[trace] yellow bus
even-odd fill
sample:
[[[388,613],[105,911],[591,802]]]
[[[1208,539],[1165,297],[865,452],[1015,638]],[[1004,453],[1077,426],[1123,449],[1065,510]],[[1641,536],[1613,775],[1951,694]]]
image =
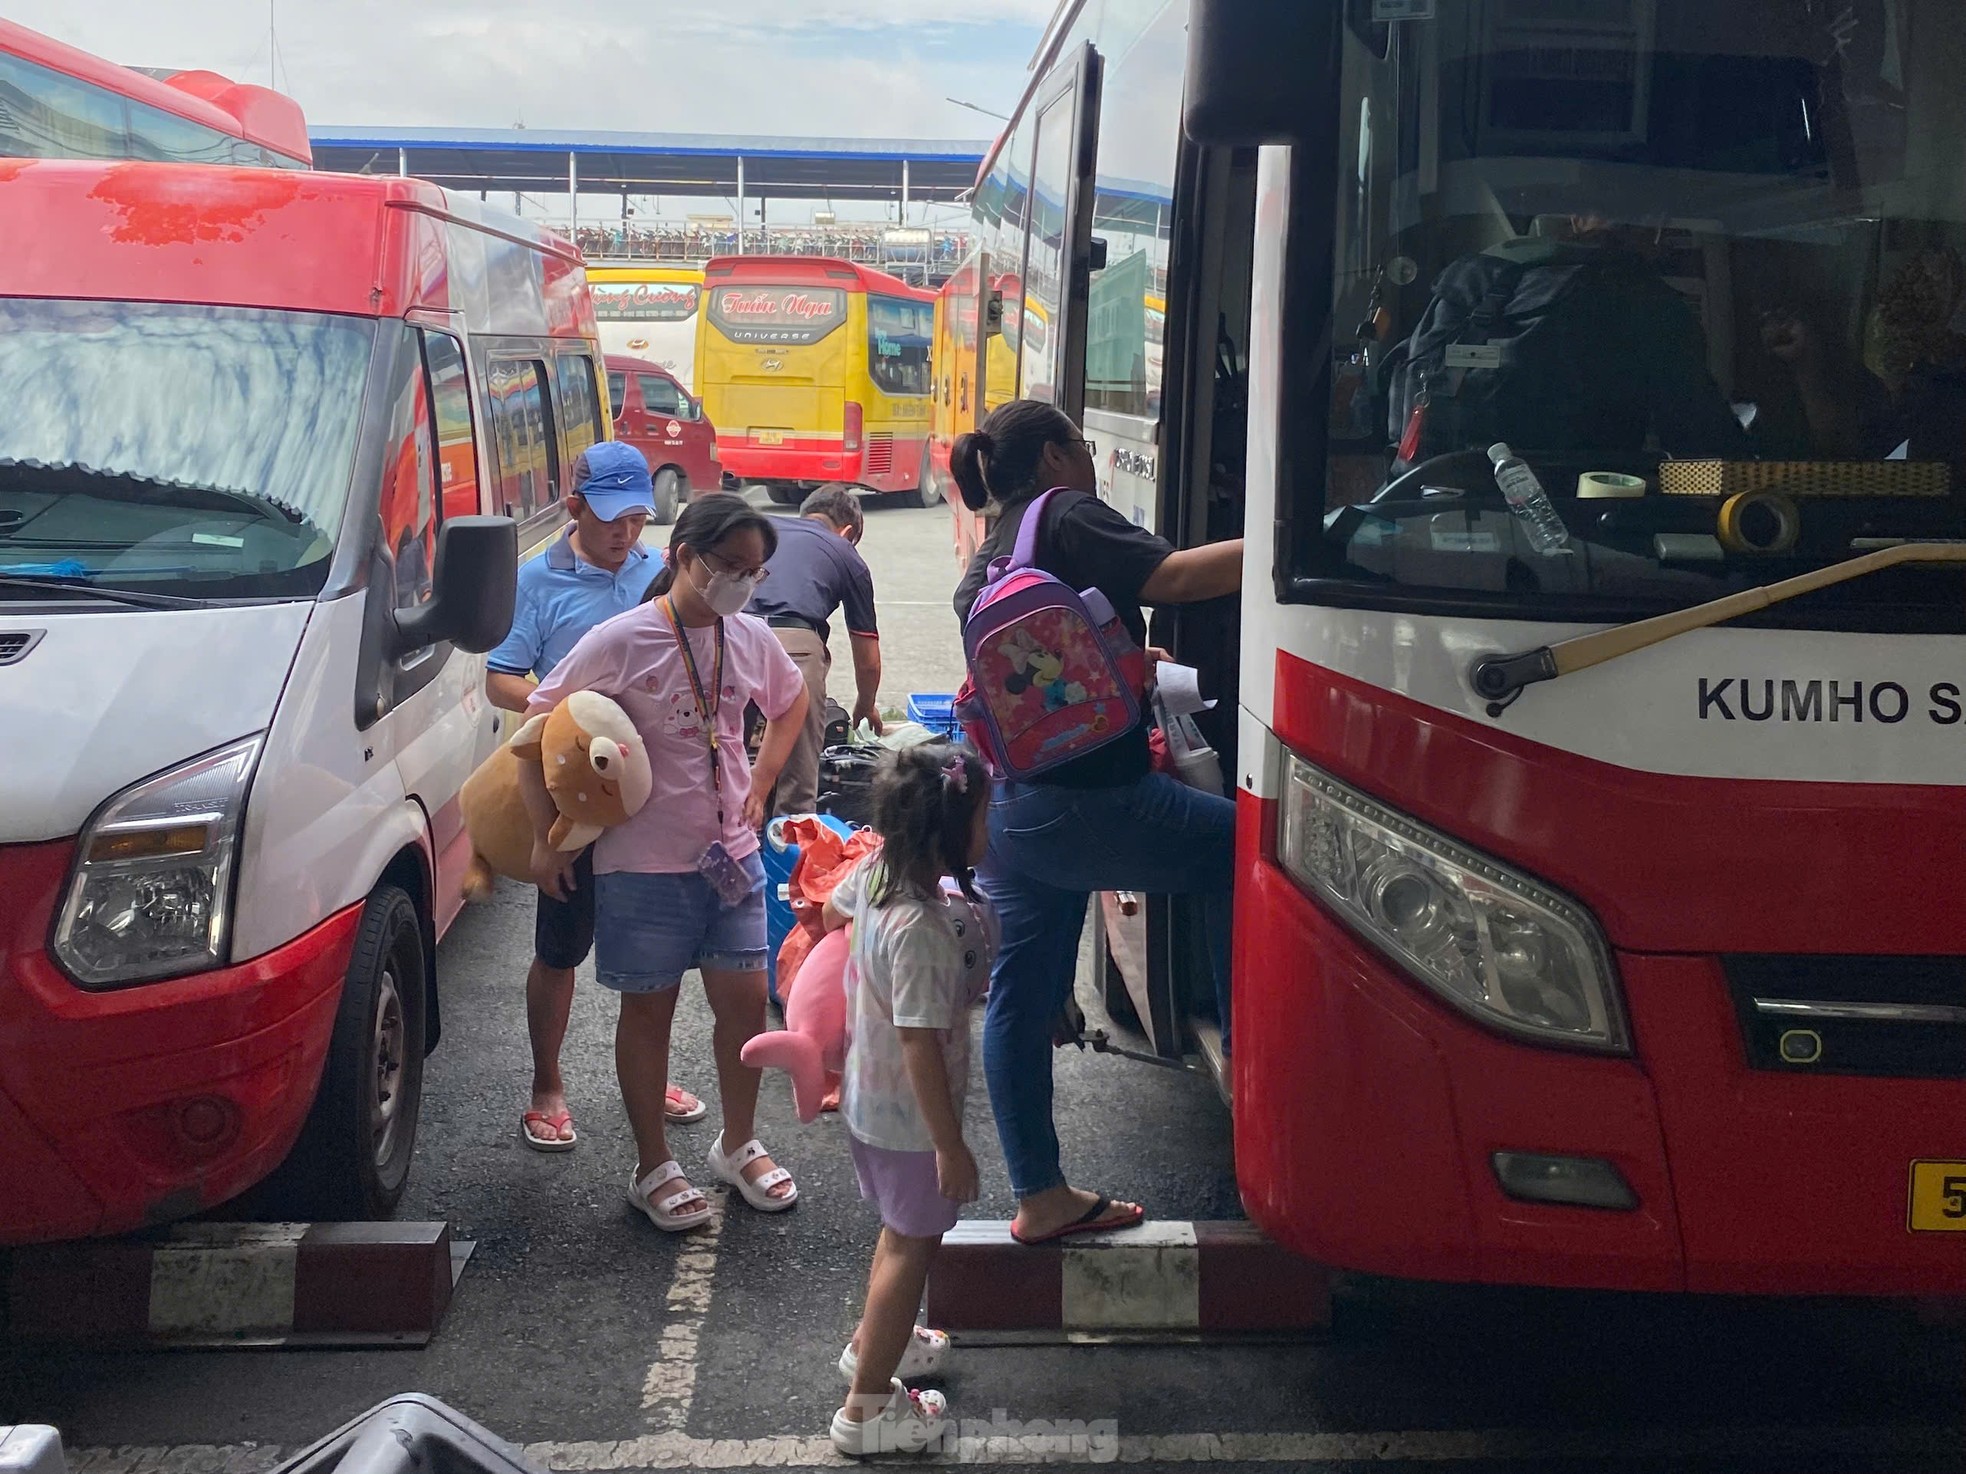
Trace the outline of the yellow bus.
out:
[[[705,278],[702,266],[639,264],[635,265],[589,265],[588,274],[604,354],[633,357],[658,364],[692,392],[701,294]]]
[[[762,484],[779,504],[795,504],[813,487],[830,481],[919,500],[929,478],[928,439],[933,398],[930,371],[935,296],[877,270],[829,257],[721,257],[706,263],[704,309],[697,342],[694,387],[717,430],[721,465],[743,484]]]

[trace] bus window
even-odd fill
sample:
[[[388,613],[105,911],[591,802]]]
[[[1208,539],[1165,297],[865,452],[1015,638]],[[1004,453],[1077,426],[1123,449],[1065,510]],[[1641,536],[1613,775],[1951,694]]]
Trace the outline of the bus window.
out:
[[[929,352],[933,329],[933,304],[870,295],[867,299],[869,347],[868,367],[870,377],[883,393],[900,396],[925,396],[930,393]]]
[[[140,103],[128,103],[128,155],[132,159],[215,164],[233,162],[235,140],[195,122]],[[257,164],[259,150],[248,144],[255,156],[252,162]]]
[[[1180,134],[1180,105],[1186,56],[1186,14],[1183,6],[1167,6],[1145,33],[1110,62],[1102,82],[1093,235],[1107,242],[1107,266],[1091,276],[1088,310],[1085,405],[1089,409],[1146,417],[1156,416],[1162,373],[1162,343],[1175,165]]]
[[[459,342],[447,333],[424,328],[421,334],[432,403],[444,516],[469,515],[479,511],[479,495],[476,450],[473,434],[468,376]]]
[[[114,159],[128,156],[123,99],[5,52],[0,52],[0,156]]]
[[[1061,340],[1064,254],[1074,143],[1075,98],[1067,91],[1039,116],[1031,206],[1031,226],[1024,286],[1022,395],[1049,402],[1055,399],[1054,343]]]
[[[584,354],[566,354],[559,357],[557,381],[562,440],[561,465],[571,468],[577,456],[602,438],[602,425],[596,395],[597,378],[592,357]]]
[[[499,471],[498,496],[500,513],[522,520],[554,500],[555,471],[547,405],[544,401],[545,363],[536,359],[493,358],[489,367],[490,413]]]

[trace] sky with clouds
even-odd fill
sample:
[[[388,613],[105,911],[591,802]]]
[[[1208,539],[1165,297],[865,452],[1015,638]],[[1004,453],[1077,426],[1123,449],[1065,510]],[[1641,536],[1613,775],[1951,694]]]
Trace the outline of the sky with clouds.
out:
[[[320,124],[589,128],[653,131],[977,139],[993,135],[996,121],[948,104],[949,95],[1007,113],[1021,91],[1027,63],[1057,0],[980,0],[913,6],[889,0],[415,0],[274,0],[278,83]],[[118,62],[151,67],[204,67],[259,84],[269,81],[269,4],[259,0],[8,0],[6,17]]]

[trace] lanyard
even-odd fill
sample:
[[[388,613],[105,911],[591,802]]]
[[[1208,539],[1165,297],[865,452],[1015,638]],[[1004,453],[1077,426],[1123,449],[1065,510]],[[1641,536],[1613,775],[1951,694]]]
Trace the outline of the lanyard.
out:
[[[677,618],[672,599],[664,597],[662,605],[674,632],[706,738],[713,788],[716,796],[720,839],[725,826],[720,770],[717,722],[720,709],[726,646],[725,625],[720,617],[716,625],[716,648],[712,682],[707,691],[700,675],[690,640]]]

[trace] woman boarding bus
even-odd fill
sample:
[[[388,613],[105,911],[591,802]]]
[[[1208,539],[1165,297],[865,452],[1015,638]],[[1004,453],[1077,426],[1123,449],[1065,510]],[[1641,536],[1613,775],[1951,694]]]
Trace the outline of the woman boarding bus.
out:
[[[696,391],[718,431],[719,456],[726,471],[743,483],[762,483],[779,505],[796,505],[817,485],[834,481],[915,499],[937,484],[927,475],[934,295],[876,270],[829,258],[752,256],[714,259],[707,264],[705,314],[697,345]]]
[[[1966,960],[1957,939],[1966,645],[1966,341],[1962,341],[1966,16],[1944,0],[1674,0],[1594,7],[1591,25],[1496,0],[1390,7],[1172,0],[1129,10],[1071,5],[986,170],[1064,206],[979,212],[975,239],[993,259],[1044,258],[1025,278],[1059,323],[1051,393],[1097,444],[1101,493],[1183,546],[1252,529],[1238,617],[1186,612],[1154,630],[1237,715],[1211,732],[1239,789],[1233,1083],[1238,1178],[1252,1217],[1285,1245],[1344,1269],[1435,1279],[1740,1293],[1956,1294],[1966,1207]],[[1108,179],[1158,182],[1170,212],[1136,247],[1168,271],[1161,383],[1088,383],[1084,305],[1131,250],[1093,230],[1092,190]],[[1142,1024],[1168,1054],[1208,1042],[1194,916],[1156,901],[1166,926],[1106,935]]]

